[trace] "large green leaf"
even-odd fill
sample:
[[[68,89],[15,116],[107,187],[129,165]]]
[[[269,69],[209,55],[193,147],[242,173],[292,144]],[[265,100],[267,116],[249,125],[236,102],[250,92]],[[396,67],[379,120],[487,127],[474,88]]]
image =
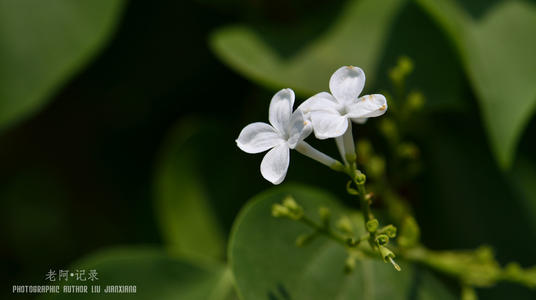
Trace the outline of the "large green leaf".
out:
[[[317,190],[300,186],[289,185],[273,189],[257,196],[245,207],[236,221],[228,250],[232,270],[235,277],[238,292],[242,299],[305,299],[309,300],[320,299],[453,299],[445,287],[426,272],[406,263],[402,263],[403,271],[398,272],[390,265],[379,260],[369,259],[359,261],[354,271],[350,274],[344,274],[343,268],[347,253],[343,247],[325,238],[319,238],[303,248],[295,247],[295,240],[301,234],[311,232],[308,228],[300,223],[285,219],[276,219],[271,216],[271,206],[291,194],[310,216],[314,215],[319,206],[329,207],[335,218],[343,213],[343,208],[338,205],[333,197]]]
[[[101,285],[100,293],[92,293],[88,286],[88,294],[73,294],[63,293],[42,297],[46,299],[110,299],[134,299],[217,300],[230,299],[232,292],[232,276],[227,268],[217,265],[203,266],[195,265],[187,261],[171,257],[164,252],[155,248],[132,247],[105,250],[91,255],[74,264],[68,271],[74,273],[78,270],[85,270],[86,281],[77,281],[75,277],[69,277],[68,281],[63,281],[62,285]],[[136,286],[136,293],[123,293],[107,294],[103,291],[107,285],[123,285]],[[88,270],[96,270],[98,280],[92,281],[87,280]]]
[[[216,31],[211,38],[212,48],[219,57],[233,68],[260,83],[275,88],[290,87],[299,93],[308,95],[327,89],[329,76],[342,65],[354,64],[360,66],[365,70],[368,79],[374,79],[378,73],[377,69],[382,52],[393,17],[399,10],[405,0],[388,0],[379,2],[372,0],[356,0],[349,2],[335,22],[319,36],[306,44],[301,46],[301,50],[287,58],[284,54],[284,45],[268,44],[269,36],[263,35],[247,26],[231,26]]]
[[[39,110],[56,90],[71,76],[82,68],[92,58],[108,39],[114,29],[123,6],[123,0],[53,0],[49,1],[31,0],[0,0],[0,131]]]
[[[221,224],[216,219],[210,199],[200,173],[200,162],[203,158],[198,155],[202,146],[197,142],[199,136],[204,137],[202,129],[198,127],[199,123],[192,121],[185,121],[173,129],[164,143],[156,173],[155,192],[155,207],[162,234],[168,246],[173,253],[197,259],[223,259],[225,251],[225,241]]]
[[[439,22],[451,38],[459,52],[476,93],[479,99],[483,117],[494,153],[500,165],[504,168],[510,167],[521,134],[536,107],[536,60],[533,55],[536,51],[536,40],[534,36],[536,29],[536,8],[533,4],[517,1],[505,1],[494,7],[481,19],[475,20],[452,0],[419,0],[418,2]]]

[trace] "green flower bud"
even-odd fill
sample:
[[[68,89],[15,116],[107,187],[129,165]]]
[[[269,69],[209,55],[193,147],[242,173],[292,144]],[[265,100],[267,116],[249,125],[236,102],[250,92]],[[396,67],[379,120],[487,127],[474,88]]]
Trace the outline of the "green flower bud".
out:
[[[385,226],[379,230],[379,232],[384,233],[390,238],[395,238],[397,233],[397,229],[394,225],[390,224],[390,225]]]
[[[353,248],[359,245],[360,241],[359,241],[355,239],[350,237],[351,238],[347,238],[346,241],[347,246],[348,246]]]
[[[393,252],[391,250],[384,246],[379,246],[379,250],[382,257],[385,262],[387,262],[389,261],[388,258],[394,258],[395,256]]]
[[[403,56],[398,59],[396,66],[389,71],[389,76],[391,80],[392,80],[394,84],[399,86],[403,84],[405,79],[413,70],[413,63],[411,59],[406,56]]]
[[[397,148],[397,153],[399,157],[414,160],[420,157],[420,151],[419,149],[416,145],[412,143],[407,142],[400,144]]]
[[[296,243],[296,246],[301,247],[302,247],[308,244],[313,241],[317,234],[316,232],[309,234],[305,234],[298,236],[295,243]]]
[[[397,68],[399,69],[401,73],[405,75],[409,75],[413,70],[414,66],[413,67],[413,62],[410,58],[406,56],[403,56],[398,59],[398,60]]]
[[[401,271],[401,269],[399,265],[394,261],[395,256],[393,252],[386,247],[384,246],[379,246],[379,250],[384,262],[390,262],[394,267],[397,271]]]
[[[371,177],[376,178],[381,178],[385,173],[385,168],[386,164],[385,159],[379,156],[375,155],[370,158],[368,166],[368,170]]]
[[[383,134],[390,142],[394,144],[395,143],[399,140],[399,137],[398,130],[394,121],[389,118],[383,118],[381,122],[380,123],[380,130]]]
[[[477,300],[478,298],[474,289],[474,288],[467,286],[463,285],[465,286],[462,287],[461,300]]]
[[[389,241],[389,237],[385,234],[381,234],[377,236],[376,237],[376,243],[380,246],[386,245]]]
[[[349,217],[345,216],[344,216],[340,218],[339,218],[336,224],[336,228],[342,232],[348,234],[352,234],[353,232],[352,222],[351,221]]]
[[[290,214],[290,212],[288,208],[280,204],[273,204],[272,207],[272,216],[277,218],[282,217],[288,217]]]
[[[292,196],[287,196],[283,201],[283,207],[287,208],[289,212],[287,216],[288,217],[294,220],[299,220],[303,215],[303,208],[297,204],[297,203]]]
[[[358,185],[359,184],[364,184],[366,182],[366,178],[365,174],[361,173],[363,172],[358,171],[358,175],[357,173],[355,179]]]
[[[288,197],[284,198],[283,203],[284,206],[293,211],[300,209],[300,207],[297,203],[292,196],[286,196]]]
[[[344,269],[345,273],[348,274],[352,272],[355,268],[356,262],[354,261],[356,261],[355,257],[351,256],[348,256],[345,262]]]
[[[367,220],[366,225],[367,231],[371,233],[375,232],[378,228],[379,227],[379,223],[377,219],[372,219],[368,221]]]
[[[477,249],[476,250],[475,252],[477,259],[483,262],[492,261],[494,260],[494,253],[492,248],[488,246],[482,246]]]
[[[515,262],[511,262],[505,266],[505,272],[507,275],[508,276],[512,277],[516,277],[520,276],[523,272],[523,270],[519,264]]]
[[[410,92],[407,98],[407,106],[410,111],[416,111],[420,110],[424,106],[425,100],[424,96],[421,92],[415,91],[411,91],[413,92]]]
[[[318,212],[318,213],[323,224],[326,226],[330,223],[329,222],[331,215],[329,208],[325,207],[321,206],[323,207],[319,207]]]
[[[400,71],[400,70],[396,68],[392,68],[388,73],[391,80],[396,84],[401,84],[403,80],[403,75]]]

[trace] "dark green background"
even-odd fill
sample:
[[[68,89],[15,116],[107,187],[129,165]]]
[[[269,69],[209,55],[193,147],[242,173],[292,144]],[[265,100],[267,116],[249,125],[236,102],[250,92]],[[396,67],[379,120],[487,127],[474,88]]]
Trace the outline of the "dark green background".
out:
[[[258,170],[262,155],[251,156],[239,151],[234,141],[242,127],[251,122],[267,120],[267,107],[273,91],[251,82],[223,64],[209,49],[209,34],[218,27],[237,22],[249,24],[257,28],[278,28],[273,42],[289,55],[318,34],[337,17],[344,1],[246,1],[169,1],[154,3],[135,1],[126,3],[116,32],[94,60],[59,89],[42,110],[2,132],[0,138],[1,257],[4,282],[11,284],[41,282],[48,269],[59,269],[96,250],[116,245],[163,244],[153,206],[156,167],[165,138],[177,125],[195,136],[189,141],[194,147],[196,166],[210,196],[222,229],[228,232],[238,211],[249,198],[271,185],[262,179]],[[415,3],[404,6],[388,39],[386,50],[382,55],[375,85],[366,87],[371,90],[390,89],[387,72],[401,54],[415,58],[415,76],[408,81],[411,88],[426,89],[425,83],[456,95],[446,100],[448,105],[426,110],[410,137],[421,146],[424,171],[407,189],[423,232],[424,243],[433,249],[472,248],[485,243],[493,246],[500,262],[518,261],[524,266],[535,265],[536,236],[536,120],[532,118],[522,136],[512,169],[501,170],[494,159],[481,118],[478,105],[455,49],[435,22]],[[305,183],[327,189],[344,199],[344,177],[294,153],[286,181]],[[530,290],[515,285],[501,284],[491,289],[479,291],[482,299],[531,299]],[[475,18],[481,17],[496,1],[472,1],[464,7]],[[459,81],[446,83],[432,79],[436,74],[426,74],[420,70],[430,70],[437,63],[437,74],[446,68]],[[374,136],[375,132],[366,126],[358,128],[358,136]],[[319,147],[335,156],[335,146],[324,142]],[[456,93],[443,84],[455,86]]]

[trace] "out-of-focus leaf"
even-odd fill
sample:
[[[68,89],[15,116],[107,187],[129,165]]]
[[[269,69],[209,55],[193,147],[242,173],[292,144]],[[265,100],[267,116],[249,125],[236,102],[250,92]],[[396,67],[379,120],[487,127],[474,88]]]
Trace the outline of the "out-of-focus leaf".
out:
[[[532,4],[519,1],[506,1],[492,8],[487,14],[478,20],[474,20],[460,7],[453,0],[418,0],[420,4],[438,21],[456,45],[480,102],[482,113],[494,154],[500,166],[504,168],[510,167],[522,132],[536,108],[536,62],[534,55],[536,51],[536,40],[534,36],[536,29],[536,7]]]
[[[284,57],[281,49],[275,45],[266,43],[267,38],[261,35],[252,28],[245,26],[234,26],[226,27],[216,31],[211,37],[211,45],[216,54],[226,63],[239,72],[263,85],[274,88],[290,87],[300,94],[309,95],[327,89],[329,77],[339,66],[353,64],[359,66],[364,69],[369,80],[374,80],[378,72],[377,68],[393,17],[399,10],[405,0],[388,0],[380,2],[372,0],[356,0],[348,2],[347,7],[343,8],[340,16],[335,23],[320,36],[302,47],[300,51],[289,57]]]
[[[421,136],[420,147],[425,168],[421,178],[417,195],[421,195],[420,199],[409,198],[414,204],[414,210],[422,232],[421,236],[424,244],[431,249],[466,249],[475,248],[481,245],[488,245],[492,247],[501,265],[515,261],[526,267],[534,265],[534,254],[529,250],[536,242],[536,236],[532,231],[533,221],[516,188],[511,183],[510,173],[505,173],[500,170],[486,142],[484,129],[478,125],[480,121],[469,114],[457,114],[453,115],[437,114],[429,118],[427,132]],[[502,283],[490,288],[477,291],[483,299],[534,299],[534,291],[518,286]]]
[[[251,200],[238,217],[234,226],[228,251],[232,270],[235,278],[238,291],[242,299],[305,299],[309,300],[318,299],[453,299],[449,291],[432,276],[426,272],[408,264],[402,264],[403,272],[398,272],[390,265],[380,260],[370,259],[359,260],[352,274],[346,274],[343,270],[347,252],[343,247],[324,237],[319,237],[304,247],[297,247],[294,242],[299,235],[310,232],[310,228],[298,222],[285,219],[277,219],[271,216],[271,205],[278,203],[287,195],[292,195],[299,204],[303,206],[307,214],[313,217],[319,222],[316,212],[320,206],[329,207],[335,220],[345,211],[339,206],[333,197],[317,190],[301,186],[287,185],[262,193]]]
[[[440,34],[441,28],[423,9],[414,2],[409,2],[400,12],[393,24],[384,50],[384,54],[379,67],[378,81],[375,85],[381,91],[386,90],[395,95],[394,101],[401,101],[396,89],[392,88],[392,83],[388,75],[389,71],[396,63],[401,56],[408,56],[413,62],[414,68],[405,85],[405,92],[417,90],[423,93],[425,97],[425,106],[427,110],[439,111],[450,110],[459,110],[467,107],[468,103],[466,95],[470,88],[456,52],[450,45],[450,40],[444,35]],[[447,87],[444,83],[449,82]]]
[[[232,277],[230,271],[223,266],[217,265],[201,266],[193,264],[187,261],[171,257],[161,250],[150,248],[134,247],[128,248],[127,247],[101,251],[84,258],[72,266],[69,271],[76,274],[76,270],[85,270],[86,282],[75,281],[76,277],[71,277],[62,285],[88,285],[88,294],[75,294],[63,293],[43,296],[42,299],[108,299],[151,299],[218,300],[231,299],[232,291]],[[136,286],[136,293],[123,293],[107,294],[103,291],[107,285]],[[98,280],[92,281],[87,280],[89,270],[96,270]],[[91,285],[100,285],[100,293],[91,293]]]
[[[123,6],[123,0],[81,0],[77,1],[61,0],[44,1],[34,0],[0,0],[0,131],[39,110],[56,90],[70,77],[82,68],[97,52],[109,38],[115,27]]]
[[[200,134],[200,128],[193,122],[181,124],[173,129],[164,143],[156,174],[155,206],[162,234],[171,251],[176,254],[197,259],[223,259],[225,252],[225,241],[221,224],[216,220],[206,187],[200,177],[200,155],[206,155],[210,152],[200,153],[194,137]]]

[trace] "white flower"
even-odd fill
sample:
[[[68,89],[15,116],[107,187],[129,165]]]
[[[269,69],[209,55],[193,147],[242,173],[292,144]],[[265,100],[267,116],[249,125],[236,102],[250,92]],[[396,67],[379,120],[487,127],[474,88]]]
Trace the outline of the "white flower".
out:
[[[236,142],[238,147],[242,150],[248,153],[259,153],[271,149],[264,157],[260,167],[263,177],[274,184],[280,184],[284,179],[288,169],[290,157],[290,149],[296,148],[298,144],[305,143],[303,140],[312,133],[312,126],[305,118],[301,110],[297,110],[292,113],[295,97],[294,92],[290,89],[283,89],[276,93],[272,98],[269,109],[269,120],[270,124],[258,122],[247,125],[241,132]],[[309,147],[304,145],[300,145],[300,149]]]
[[[366,95],[358,98],[365,84],[365,74],[361,68],[350,66],[345,66],[338,69],[330,78],[329,86],[331,93],[323,92],[317,94],[313,96],[300,105],[299,109],[309,116],[313,124],[315,136],[320,139],[333,138],[341,136],[348,130],[349,126],[351,131],[351,121],[359,123],[364,123],[370,117],[376,117],[384,114],[387,108],[387,103],[385,97],[380,94]]]

